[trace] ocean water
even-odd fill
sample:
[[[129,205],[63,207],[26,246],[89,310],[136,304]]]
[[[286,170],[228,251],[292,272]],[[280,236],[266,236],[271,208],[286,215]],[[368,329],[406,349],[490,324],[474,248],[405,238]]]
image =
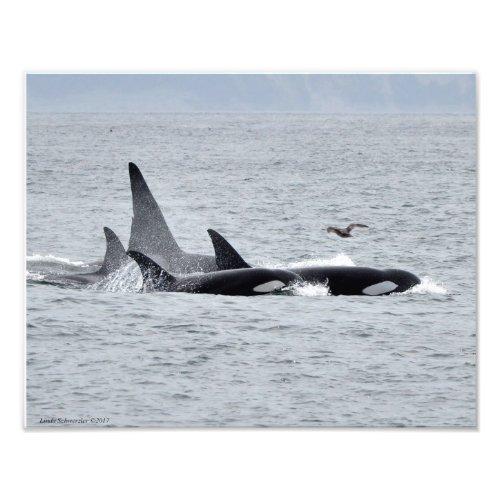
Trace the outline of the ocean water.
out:
[[[26,424],[30,427],[365,427],[473,427],[477,426],[476,251],[476,116],[467,115],[152,114],[33,114],[27,116]],[[246,297],[168,293],[139,293],[142,280],[134,262],[95,286],[65,286],[47,283],[44,275],[59,272],[83,272],[95,269],[105,252],[104,225],[111,227],[127,247],[132,211],[127,162],[138,164],[181,247],[188,252],[213,253],[206,230],[211,227],[225,236],[249,263],[276,267],[323,264],[403,268],[422,277],[422,284],[403,294],[376,297],[328,295],[322,284],[296,287],[287,294]],[[354,229],[353,237],[345,240],[324,232],[326,225],[345,226],[352,222],[368,224],[369,229]]]

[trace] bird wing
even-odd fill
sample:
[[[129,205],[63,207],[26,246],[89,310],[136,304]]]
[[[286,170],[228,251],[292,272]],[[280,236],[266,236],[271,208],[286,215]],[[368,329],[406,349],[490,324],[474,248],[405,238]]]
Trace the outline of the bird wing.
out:
[[[352,223],[354,224],[350,224],[346,229],[347,232],[350,232],[352,229],[357,227],[368,228],[368,226],[363,224]]]

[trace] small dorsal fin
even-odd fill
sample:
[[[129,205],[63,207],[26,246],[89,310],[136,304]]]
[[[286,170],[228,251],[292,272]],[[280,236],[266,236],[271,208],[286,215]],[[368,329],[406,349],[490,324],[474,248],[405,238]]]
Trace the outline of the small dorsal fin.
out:
[[[133,205],[133,214],[129,244],[129,249],[149,255],[164,256],[163,258],[178,258],[184,254],[178,245],[166,222],[159,206],[152,194],[142,174],[139,169],[134,163],[129,162],[129,172]],[[168,262],[161,262],[163,266]]]
[[[143,279],[143,288],[150,286],[155,290],[167,290],[171,284],[175,283],[176,279],[173,275],[170,274],[148,257],[140,252],[132,251],[127,251],[127,255],[134,259],[140,268]]]
[[[107,227],[103,227],[107,244],[106,251],[103,263],[99,271],[100,274],[108,275],[111,273],[116,271],[124,265],[125,265],[128,259],[125,249],[119,239],[113,231]]]
[[[209,228],[207,232],[208,232],[213,244],[215,252],[217,266],[219,270],[226,270],[246,268],[251,268],[252,266],[245,262],[243,258],[239,254],[219,233]]]

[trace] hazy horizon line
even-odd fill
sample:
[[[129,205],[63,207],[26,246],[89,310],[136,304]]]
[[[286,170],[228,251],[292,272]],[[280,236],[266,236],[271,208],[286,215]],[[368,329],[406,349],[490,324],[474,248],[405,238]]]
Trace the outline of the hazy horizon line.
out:
[[[166,114],[232,114],[236,115],[255,114],[279,114],[284,115],[288,114],[307,115],[342,115],[346,116],[351,115],[470,115],[477,116],[477,109],[473,112],[456,111],[442,112],[438,112],[408,111],[404,112],[392,111],[375,111],[359,112],[355,111],[349,112],[326,112],[304,111],[237,111],[238,110],[230,111],[31,111],[26,108],[26,113],[33,114]]]

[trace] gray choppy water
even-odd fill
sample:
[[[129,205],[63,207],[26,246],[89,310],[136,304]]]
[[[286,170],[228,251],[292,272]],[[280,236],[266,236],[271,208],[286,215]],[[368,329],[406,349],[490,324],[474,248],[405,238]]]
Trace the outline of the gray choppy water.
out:
[[[371,116],[223,114],[28,114],[27,146],[27,425],[44,427],[40,419],[110,419],[106,423],[74,425],[151,426],[476,426],[476,117],[468,115],[375,115]],[[330,297],[321,285],[295,289],[294,294],[251,297],[136,293],[141,281],[133,263],[99,286],[85,288],[46,285],[41,276],[58,271],[93,270],[84,263],[101,259],[105,248],[102,226],[109,225],[127,245],[132,210],[127,167],[129,160],[138,163],[182,248],[190,252],[213,253],[206,229],[212,227],[225,235],[249,262],[273,266],[324,263],[404,268],[424,278],[424,283],[409,293],[380,297]],[[321,230],[329,224],[366,223],[371,229],[356,229],[353,238],[344,241]]]

